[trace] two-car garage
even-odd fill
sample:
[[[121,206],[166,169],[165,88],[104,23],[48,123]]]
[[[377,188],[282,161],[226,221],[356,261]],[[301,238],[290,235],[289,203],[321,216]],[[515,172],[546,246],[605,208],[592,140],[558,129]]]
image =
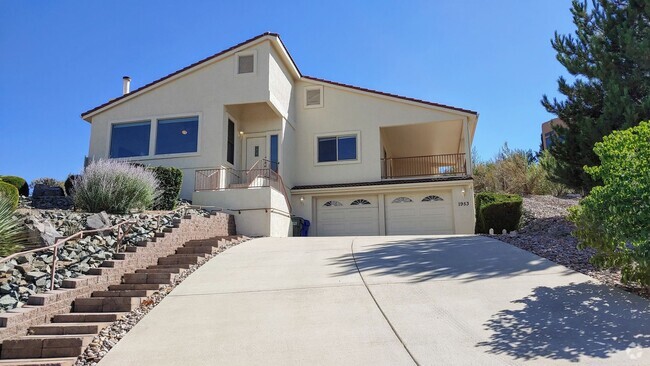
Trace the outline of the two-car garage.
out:
[[[387,235],[418,234],[454,234],[454,220],[451,191],[435,191],[406,192],[397,194],[353,195],[323,197],[316,199],[316,228],[318,236],[379,235],[383,233]]]

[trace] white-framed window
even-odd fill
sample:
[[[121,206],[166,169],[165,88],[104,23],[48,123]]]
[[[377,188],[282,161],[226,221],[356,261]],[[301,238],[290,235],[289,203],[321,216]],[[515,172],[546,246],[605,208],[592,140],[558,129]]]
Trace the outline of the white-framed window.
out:
[[[255,50],[250,51],[244,51],[236,54],[235,59],[236,59],[235,66],[235,73],[238,75],[251,74],[255,74],[257,70],[257,54]]]
[[[304,88],[304,108],[320,108],[324,106],[324,99],[323,86],[309,86]]]
[[[108,157],[130,160],[145,160],[192,156],[198,154],[200,149],[200,143],[199,139],[201,112],[193,114],[149,116],[143,119],[137,120],[114,121],[109,124],[108,145]]]
[[[116,123],[111,125],[111,136],[109,158],[124,158],[145,156],[149,156],[151,128],[151,121],[148,120],[134,122]]]
[[[156,155],[190,153],[196,153],[198,150],[198,116],[193,117],[183,118],[158,119],[157,123],[155,153]]]
[[[344,132],[342,133],[325,134],[315,136],[315,160],[317,164],[348,163],[360,161],[360,136],[359,132]]]

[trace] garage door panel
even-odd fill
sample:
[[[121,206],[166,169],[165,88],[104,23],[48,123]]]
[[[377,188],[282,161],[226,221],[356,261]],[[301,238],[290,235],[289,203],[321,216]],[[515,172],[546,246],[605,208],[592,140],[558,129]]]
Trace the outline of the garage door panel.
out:
[[[451,192],[421,192],[397,195],[391,195],[386,197],[386,233],[389,235],[411,235],[434,234],[448,234],[453,233],[453,212],[451,202]]]
[[[376,196],[355,196],[353,197],[338,197],[322,199],[318,199],[317,226],[317,231],[319,236],[371,235],[379,235],[379,224],[378,201]]]

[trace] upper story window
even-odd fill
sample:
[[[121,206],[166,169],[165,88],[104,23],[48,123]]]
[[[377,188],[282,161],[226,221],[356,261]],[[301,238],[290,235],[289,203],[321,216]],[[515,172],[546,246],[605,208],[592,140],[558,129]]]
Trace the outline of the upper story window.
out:
[[[305,108],[314,108],[323,107],[323,86],[311,86],[304,88],[305,92],[304,98],[305,102]]]
[[[357,160],[358,153],[357,150],[357,145],[358,135],[354,134],[354,135],[328,136],[320,137],[317,138],[317,161],[320,163],[326,162],[347,161],[353,161]]]
[[[190,153],[198,151],[198,117],[191,117],[189,118],[161,119],[157,121],[157,126],[156,147],[155,151],[156,155],[182,153]]]
[[[149,155],[151,121],[142,121],[141,122],[113,124],[111,129],[110,158],[121,158],[143,156]]]
[[[256,55],[255,53],[243,53],[241,54],[237,54],[236,59],[237,57],[237,67],[236,74],[248,74],[255,73]]]

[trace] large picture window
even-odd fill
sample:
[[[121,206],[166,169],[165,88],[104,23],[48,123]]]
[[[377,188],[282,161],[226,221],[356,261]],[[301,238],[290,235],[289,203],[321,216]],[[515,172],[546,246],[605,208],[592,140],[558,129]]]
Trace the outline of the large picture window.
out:
[[[198,117],[191,117],[189,118],[162,119],[157,121],[156,152],[157,155],[165,154],[186,153],[198,152]]]
[[[150,121],[141,121],[143,122],[129,123],[113,124],[111,130],[110,158],[121,158],[141,156],[145,156],[149,155],[149,149],[151,125]]]
[[[342,136],[338,136],[318,137],[318,163],[326,162],[345,161],[357,160],[357,135],[346,135]]]

